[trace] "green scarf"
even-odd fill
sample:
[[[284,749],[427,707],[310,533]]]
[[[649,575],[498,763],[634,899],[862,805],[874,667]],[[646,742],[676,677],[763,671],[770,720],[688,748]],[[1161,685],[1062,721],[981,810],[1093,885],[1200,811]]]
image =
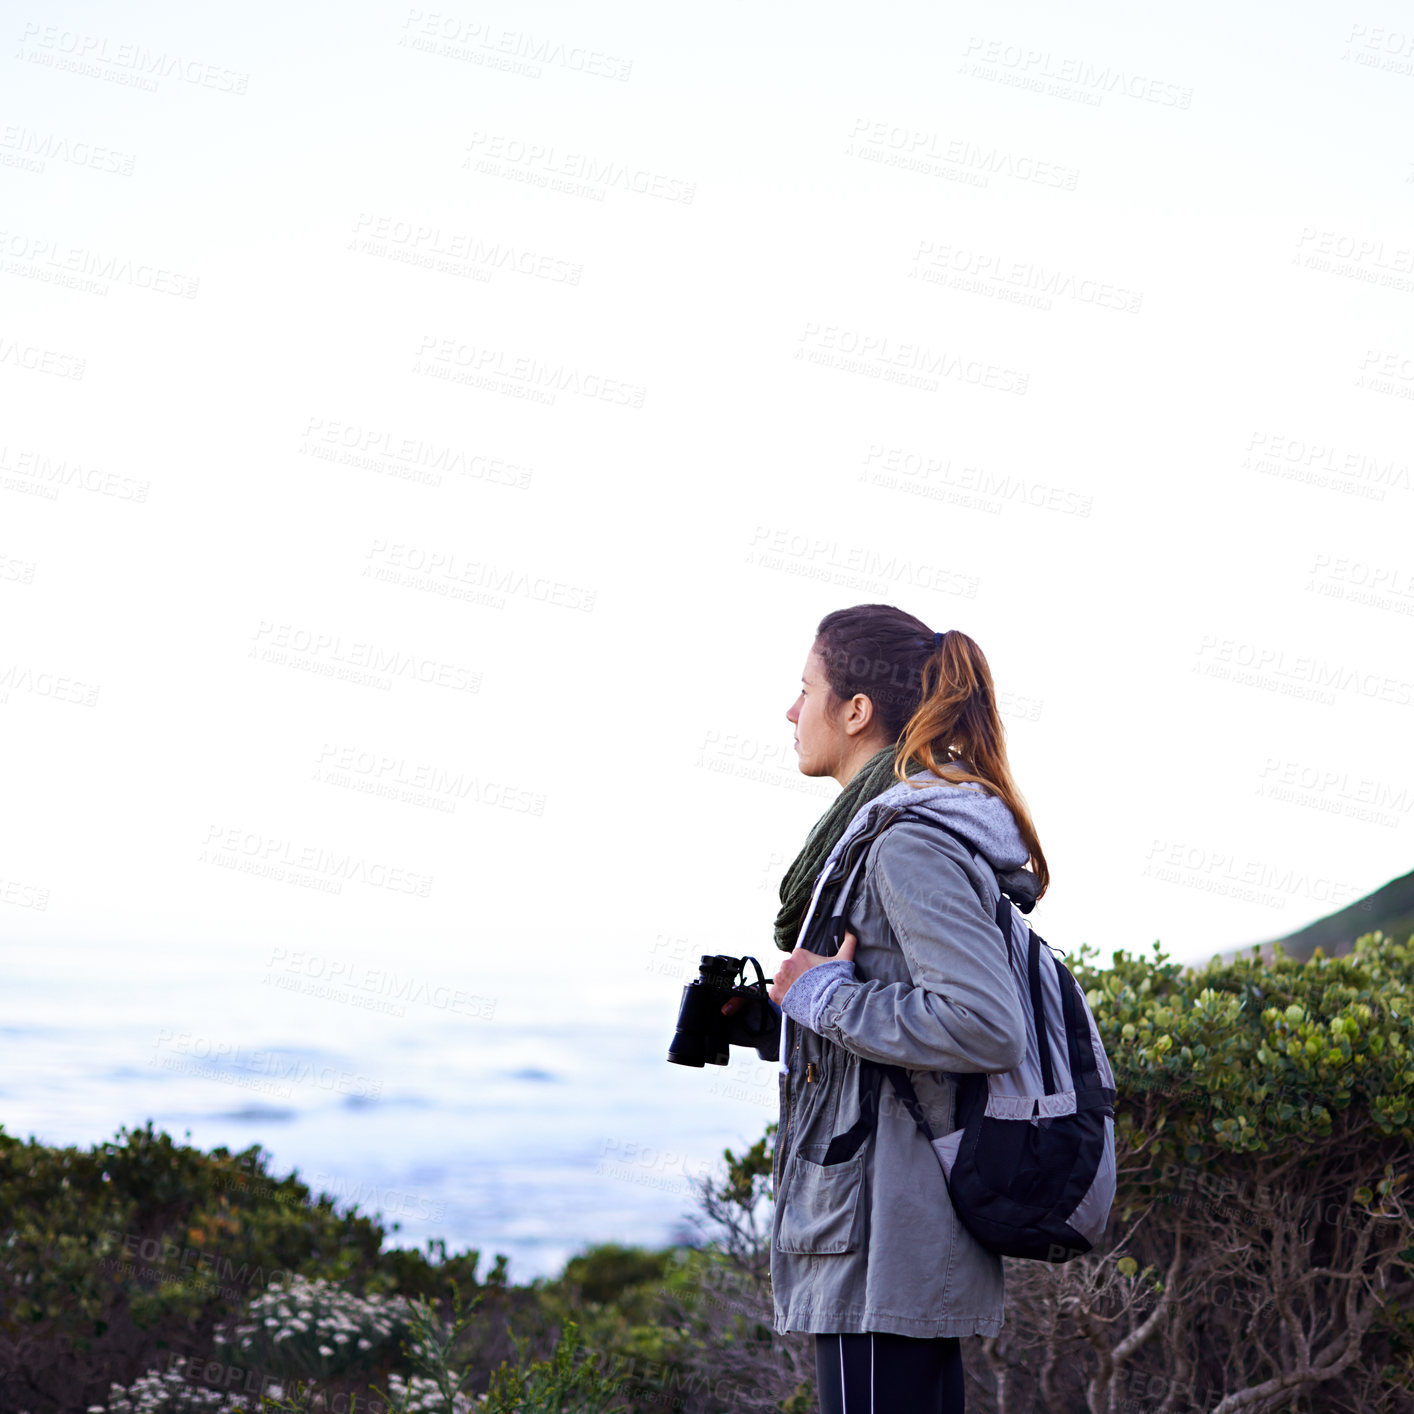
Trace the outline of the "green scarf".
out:
[[[776,946],[787,953],[794,950],[816,878],[831,851],[860,807],[898,782],[894,769],[896,744],[881,749],[862,766],[812,828],[800,852],[782,879],[779,894],[781,905],[773,928]],[[916,763],[909,763],[913,770],[919,769]]]

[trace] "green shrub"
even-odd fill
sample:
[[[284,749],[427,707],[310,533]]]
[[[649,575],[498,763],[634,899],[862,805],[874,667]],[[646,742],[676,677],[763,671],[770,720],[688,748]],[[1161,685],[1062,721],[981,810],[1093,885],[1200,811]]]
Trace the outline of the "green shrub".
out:
[[[427,1252],[382,1248],[387,1230],[355,1209],[340,1215],[331,1196],[315,1194],[294,1175],[272,1178],[258,1145],[235,1156],[223,1147],[206,1153],[175,1141],[149,1124],[86,1150],[23,1141],[0,1130],[0,1390],[0,1407],[37,1413],[90,1407],[116,1383],[125,1387],[154,1369],[165,1373],[180,1356],[203,1360],[213,1353],[217,1328],[243,1313],[248,1303],[285,1288],[294,1273],[336,1284],[351,1293],[427,1295],[440,1300],[454,1279],[475,1287],[476,1251],[448,1258],[444,1245],[429,1243]],[[505,1258],[500,1257],[487,1285],[504,1280]]]
[[[1162,1181],[1162,1171],[1331,1138],[1340,1114],[1393,1152],[1414,1143],[1414,952],[1376,933],[1360,937],[1351,953],[1330,959],[1319,952],[1305,964],[1280,955],[1269,964],[1254,953],[1194,970],[1169,962],[1155,943],[1153,962],[1117,951],[1112,968],[1100,971],[1082,955],[1074,969],[1097,1017],[1122,1098],[1117,1124],[1131,1134]]]
[[[594,1244],[567,1262],[557,1285],[574,1292],[578,1300],[601,1304],[613,1302],[623,1306],[639,1290],[653,1287],[662,1281],[673,1259],[674,1249],[650,1249],[613,1243]]]
[[[624,1375],[630,1389],[651,1385],[660,1389],[672,1371],[681,1367],[680,1344],[666,1293],[672,1284],[684,1282],[684,1253],[678,1248],[650,1249],[607,1243],[592,1246],[568,1261],[560,1278],[533,1283],[544,1314],[561,1331],[573,1321],[584,1343],[613,1363],[613,1368]]]
[[[486,1414],[602,1414],[626,1408],[620,1397],[623,1379],[601,1370],[599,1356],[582,1353],[582,1341],[575,1321],[566,1324],[555,1350],[548,1360],[523,1360],[518,1364],[504,1363],[495,1373],[480,1408]]]
[[[401,1414],[465,1414],[482,1403],[467,1392],[476,1374],[474,1366],[462,1363],[459,1369],[454,1353],[460,1338],[471,1326],[482,1293],[473,1293],[469,1300],[463,1301],[454,1286],[449,1321],[444,1324],[432,1302],[414,1301],[409,1309],[409,1336],[403,1348],[416,1372],[407,1378],[397,1373],[390,1375],[388,1393],[391,1409]]]
[[[1182,968],[1155,946],[1152,960],[1117,951],[1110,969],[1097,968],[1082,948],[1070,963],[1094,1010],[1116,1076],[1119,1191],[1103,1249],[1061,1266],[1008,1261],[1008,1324],[1001,1336],[982,1345],[994,1406],[1006,1414],[1048,1407],[1105,1408],[1135,1398],[1172,1410],[1316,1411],[1408,1409],[1414,1357],[1414,1216],[1408,1184],[1414,1144],[1414,948],[1374,933],[1342,957],[1262,961],[1258,953]]]

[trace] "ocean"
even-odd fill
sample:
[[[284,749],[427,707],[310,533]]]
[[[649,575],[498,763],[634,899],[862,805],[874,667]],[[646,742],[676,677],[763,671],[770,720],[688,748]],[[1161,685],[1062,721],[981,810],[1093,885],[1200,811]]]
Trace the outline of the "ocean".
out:
[[[560,966],[545,978],[507,966],[491,977],[479,966],[475,985],[424,985],[412,975],[380,974],[352,955],[338,973],[276,946],[231,945],[195,947],[47,944],[12,947],[1,1024],[8,1061],[0,1088],[0,1122],[10,1135],[85,1148],[147,1122],[200,1149],[264,1147],[274,1176],[295,1171],[311,1188],[365,1214],[381,1213],[395,1245],[422,1247],[429,1238],[444,1238],[449,1251],[478,1248],[483,1275],[503,1252],[512,1281],[554,1275],[591,1241],[656,1245],[699,1239],[694,1182],[723,1167],[722,1150],[748,1148],[776,1115],[776,1067],[737,1047],[727,1067],[686,1068],[665,1061],[682,985],[695,975],[696,957],[650,960],[626,980]]]

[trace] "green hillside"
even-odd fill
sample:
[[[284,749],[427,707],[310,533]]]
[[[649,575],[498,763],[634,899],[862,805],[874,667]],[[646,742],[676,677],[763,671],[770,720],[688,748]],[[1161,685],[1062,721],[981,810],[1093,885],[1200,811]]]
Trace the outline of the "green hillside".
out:
[[[1302,962],[1308,960],[1319,946],[1327,956],[1348,954],[1358,936],[1379,929],[1389,938],[1404,942],[1414,933],[1414,871],[1410,871],[1362,898],[1292,933],[1262,944],[1263,956],[1271,957],[1273,941],[1279,941],[1287,954]],[[1222,955],[1228,960],[1248,948],[1231,949]]]

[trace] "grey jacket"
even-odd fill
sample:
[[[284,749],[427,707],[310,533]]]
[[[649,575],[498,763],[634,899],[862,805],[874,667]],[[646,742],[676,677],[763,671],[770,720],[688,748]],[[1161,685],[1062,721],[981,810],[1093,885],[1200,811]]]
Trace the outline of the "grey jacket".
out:
[[[916,1337],[996,1335],[1004,1322],[1003,1260],[977,1243],[953,1212],[939,1159],[884,1080],[874,1132],[850,1160],[824,1167],[827,1144],[858,1117],[858,1056],[907,1069],[935,1137],[954,1130],[954,1084],[948,1072],[1003,1072],[1019,1065],[1026,1047],[1025,1024],[1004,941],[994,919],[1000,871],[1014,900],[1037,889],[1025,846],[1006,803],[974,786],[942,784],[919,789],[900,783],[862,807],[817,879],[816,899],[871,807],[898,803],[934,816],[964,838],[906,819],[891,825],[869,846],[847,921],[857,940],[854,965],[844,959],[811,967],[786,992],[781,1043],[780,1112],[773,1165],[774,1206],[771,1270],[777,1332],[892,1332]],[[808,913],[800,937],[813,927]]]

